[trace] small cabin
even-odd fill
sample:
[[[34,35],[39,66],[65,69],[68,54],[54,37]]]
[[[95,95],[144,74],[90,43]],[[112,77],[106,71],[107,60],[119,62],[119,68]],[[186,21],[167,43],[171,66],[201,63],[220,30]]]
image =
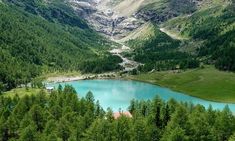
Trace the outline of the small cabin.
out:
[[[50,93],[54,90],[54,87],[46,87],[47,92]]]
[[[113,113],[113,115],[114,119],[118,119],[119,117],[124,116],[130,118],[132,118],[132,114],[128,111],[124,112],[117,112]]]

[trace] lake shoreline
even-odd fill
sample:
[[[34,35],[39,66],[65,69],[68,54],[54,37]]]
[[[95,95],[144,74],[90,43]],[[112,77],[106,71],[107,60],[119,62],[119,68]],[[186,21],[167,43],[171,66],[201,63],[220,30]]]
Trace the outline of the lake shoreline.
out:
[[[196,96],[187,92],[182,90],[176,89],[175,88],[164,85],[159,84],[155,82],[150,82],[152,81],[138,79],[134,77],[130,77],[133,75],[120,76],[118,73],[114,72],[109,72],[111,73],[97,74],[87,74],[75,76],[67,76],[63,75],[59,76],[51,77],[46,78],[46,84],[50,84],[48,83],[54,84],[58,83],[71,82],[83,80],[118,80],[135,81],[142,82],[150,84],[157,86],[166,88],[176,92],[183,93],[186,95],[201,99],[208,101],[220,103],[235,104],[235,102],[220,101],[207,98],[203,98],[199,96]]]
[[[222,106],[224,107],[220,107],[220,111],[221,110],[227,105],[234,111],[235,111],[234,103],[221,102],[217,101],[209,100],[193,96],[182,92],[176,91],[172,89],[165,87],[158,86],[155,84],[150,83],[136,80],[126,79],[114,79],[108,78],[110,79],[92,79],[95,81],[85,81],[82,83],[74,81],[75,82],[68,83],[71,85],[75,84],[77,90],[78,88],[77,84],[86,85],[85,87],[87,90],[96,92],[93,88],[97,88],[97,85],[101,85],[104,82],[108,84],[104,86],[99,86],[99,88],[106,87],[104,88],[108,90],[106,91],[110,91],[107,88],[112,81],[116,82],[121,83],[120,85],[116,85],[119,89],[120,91],[121,85],[121,84],[125,83],[132,83],[127,81],[133,81],[133,83],[142,83],[142,85],[149,85],[152,89],[155,86],[157,86],[153,89],[158,89],[160,90],[160,93],[158,90],[153,93],[152,94],[151,89],[146,89],[146,90],[143,91],[143,89],[139,89],[139,85],[135,91],[139,91],[139,90],[143,92],[142,94],[148,92],[150,92],[150,95],[156,94],[157,95],[165,100],[170,100],[172,98],[176,100],[176,101],[180,101],[185,102],[192,103],[195,105],[199,104],[204,106],[208,108],[210,104],[211,105],[214,107],[212,108],[217,109],[218,107],[212,105],[220,104],[224,105]],[[170,95],[164,92],[165,91],[167,91],[171,93],[173,94],[171,95]],[[52,84],[52,86],[57,86],[60,84],[56,83],[58,84]],[[66,85],[66,82],[65,82],[61,84],[62,86]],[[105,92],[102,93],[108,96],[105,89]],[[81,92],[78,94],[82,93],[85,95],[85,91]],[[83,87],[80,87],[79,90],[83,89]],[[124,91],[129,89],[130,88],[126,89],[124,87]],[[91,85],[87,85],[88,83],[91,83]],[[168,98],[166,99],[166,97],[171,97],[170,99]],[[109,83],[106,82],[110,80],[110,83],[108,82]],[[124,85],[125,87],[129,85]],[[199,101],[199,103],[195,102],[198,101]],[[163,90],[164,90],[162,93],[161,91]],[[130,96],[132,95],[130,92]],[[180,97],[178,96],[176,95],[180,95]],[[87,86],[88,86],[90,87],[88,88]],[[115,92],[117,92],[116,89]],[[208,103],[208,104],[205,103],[209,102]],[[124,82],[119,82],[122,81]]]
[[[82,80],[87,80],[102,79],[122,79],[122,76],[117,76],[119,75],[115,72],[109,72],[111,73],[95,74],[88,74],[73,76],[67,76],[63,75],[52,77],[47,77],[45,80],[45,82],[50,83],[57,83],[70,82]]]

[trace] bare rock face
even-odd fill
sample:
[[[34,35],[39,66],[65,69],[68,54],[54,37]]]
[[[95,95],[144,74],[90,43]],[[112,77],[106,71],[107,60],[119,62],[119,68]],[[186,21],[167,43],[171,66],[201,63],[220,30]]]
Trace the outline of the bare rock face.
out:
[[[84,18],[85,18],[91,15],[97,11],[97,9],[91,4],[93,3],[83,1],[73,0],[69,0],[70,5],[72,6],[79,16],[83,17]]]
[[[214,0],[168,0],[165,5],[159,5],[159,7],[150,8],[146,8],[138,9],[140,10],[136,13],[136,17],[137,17],[146,21],[152,21],[159,24],[168,20],[176,17],[182,15],[190,15],[205,5],[210,5],[210,3]],[[152,5],[157,2],[153,0],[152,1],[152,3],[148,4],[146,7],[150,5]]]
[[[126,36],[126,34],[140,27],[143,23],[143,22],[133,17],[129,17],[131,18],[122,18],[122,21],[116,24],[115,25],[113,32],[113,35],[117,37],[118,38],[122,38]]]
[[[103,7],[101,8],[99,0],[69,0],[69,4],[74,8],[78,15],[87,20],[90,25],[94,27],[94,29],[101,33],[102,33],[113,38],[121,38],[131,31],[136,29],[141,26],[144,23],[133,16],[131,17],[126,17],[120,16],[114,12],[111,8],[107,7]]]

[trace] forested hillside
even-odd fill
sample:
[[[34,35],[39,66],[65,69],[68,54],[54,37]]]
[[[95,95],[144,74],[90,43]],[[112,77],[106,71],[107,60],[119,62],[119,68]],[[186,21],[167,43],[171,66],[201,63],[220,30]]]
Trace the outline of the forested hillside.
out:
[[[188,17],[177,18],[168,22],[165,26],[171,30],[175,30],[179,31],[182,35],[190,37],[197,41],[198,40],[204,41],[203,45],[198,49],[198,53],[199,57],[204,57],[208,58],[209,63],[213,63],[218,69],[225,70],[235,71],[235,60],[234,56],[235,50],[234,38],[235,34],[235,25],[234,27],[235,19],[235,4],[228,4],[230,5],[221,6],[221,5],[202,10],[193,14],[192,16]]]
[[[212,7],[216,5],[225,5],[229,3],[231,1],[229,0],[142,0],[144,1],[141,6],[138,10],[136,14],[137,16],[146,20],[150,20],[155,22],[156,23],[162,23],[173,18],[184,15],[190,15],[197,11],[199,11],[202,9],[206,9],[210,7]]]
[[[158,71],[169,70],[182,69],[191,68],[195,68],[199,66],[199,61],[197,60],[197,56],[191,54],[183,51],[183,52],[178,49],[181,45],[181,41],[176,39],[172,39],[171,37],[164,33],[160,31],[158,26],[154,24],[153,24],[151,28],[151,33],[148,33],[147,37],[142,37],[146,35],[144,35],[136,38],[137,39],[132,39],[127,42],[133,49],[134,47],[134,52],[130,54],[129,55],[133,56],[134,60],[146,64],[143,66],[139,67],[139,70],[142,71],[147,72],[153,70],[153,69]]]
[[[141,6],[136,15],[141,18],[147,21],[150,21],[156,25],[150,37],[146,38],[141,36],[134,39],[130,39],[127,43],[134,48],[135,52],[132,56],[136,60],[146,64],[144,70],[149,71],[153,69],[158,70],[164,70],[181,69],[198,67],[201,64],[215,65],[217,69],[228,71],[235,71],[235,51],[234,39],[235,25],[234,27],[235,20],[235,5],[233,1],[223,0],[214,1],[210,0],[196,1],[180,0],[162,1],[146,0],[142,7]],[[171,33],[183,37],[176,40],[167,33]],[[165,30],[158,31],[162,28]],[[141,71],[144,68],[140,68]]]
[[[213,110],[211,106],[207,109],[199,105],[194,105],[187,103],[179,103],[173,100],[167,101],[163,101],[157,97],[150,101],[136,101],[134,100],[130,103],[129,110],[133,117],[132,118],[123,116],[116,119],[113,116],[113,112],[109,109],[105,112],[99,104],[99,102],[95,102],[91,92],[88,93],[85,98],[78,98],[75,90],[69,86],[65,86],[65,89],[60,88],[49,95],[42,91],[34,96],[26,96],[22,98],[15,96],[14,99],[1,96],[0,99],[0,141],[6,141],[10,140],[19,141],[76,141],[80,140],[85,141],[148,141],[200,141],[204,140],[215,141],[234,141],[235,137],[235,118],[227,106],[223,111],[219,111]]]
[[[100,72],[113,70],[120,67],[116,64],[120,62],[120,59],[113,59],[110,61],[110,54],[106,51],[112,43],[89,28],[87,24],[76,15],[65,3],[54,1],[27,1],[8,0],[0,3],[0,72],[0,89],[8,90],[17,86],[18,85],[27,83],[40,74],[44,72],[56,71],[64,71],[77,70],[85,72]],[[88,62],[99,62],[100,65],[96,65],[97,70],[87,69],[82,66]]]

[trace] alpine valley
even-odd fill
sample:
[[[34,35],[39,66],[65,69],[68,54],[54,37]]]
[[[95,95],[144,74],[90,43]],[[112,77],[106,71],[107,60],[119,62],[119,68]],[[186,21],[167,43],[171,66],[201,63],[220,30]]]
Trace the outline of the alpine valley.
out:
[[[235,72],[235,0],[0,0],[0,141],[113,141],[208,141],[235,141]],[[112,112],[112,104],[116,108]],[[101,107],[111,107],[106,110]],[[123,106],[127,109],[117,109]],[[130,106],[126,106],[130,102]]]

